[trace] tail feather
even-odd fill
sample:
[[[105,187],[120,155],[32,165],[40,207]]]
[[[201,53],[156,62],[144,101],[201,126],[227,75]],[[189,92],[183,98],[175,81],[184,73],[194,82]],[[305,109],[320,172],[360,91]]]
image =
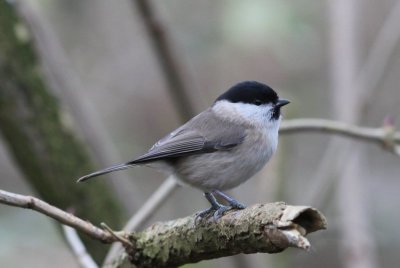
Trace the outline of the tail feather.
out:
[[[128,168],[132,166],[131,164],[125,163],[117,165],[101,170],[83,176],[76,181],[78,182],[82,182],[94,177],[95,177],[109,173],[116,171],[123,170]]]

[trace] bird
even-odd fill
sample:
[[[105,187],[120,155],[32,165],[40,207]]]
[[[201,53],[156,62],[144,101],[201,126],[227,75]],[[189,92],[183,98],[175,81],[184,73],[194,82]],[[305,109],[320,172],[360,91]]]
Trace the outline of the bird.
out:
[[[252,177],[266,165],[276,151],[278,143],[278,132],[282,117],[281,108],[291,102],[287,100],[279,98],[277,93],[269,86],[263,83],[255,81],[244,81],[235,84],[217,98],[211,106],[155,143],[146,153],[128,162],[97,171],[81,177],[77,182],[82,182],[94,177],[136,166],[145,165],[162,171],[168,174],[173,174],[180,184],[187,185],[202,190],[211,207],[196,214],[198,218],[202,218],[210,214],[217,220],[227,211],[233,209],[244,209],[246,206],[223,192],[240,185]],[[216,196],[225,201],[229,205],[224,205],[217,201]]]

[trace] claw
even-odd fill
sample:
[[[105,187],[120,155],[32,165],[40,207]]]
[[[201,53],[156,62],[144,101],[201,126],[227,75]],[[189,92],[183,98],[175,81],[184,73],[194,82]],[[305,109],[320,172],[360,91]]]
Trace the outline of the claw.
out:
[[[241,203],[236,200],[231,200],[233,201],[229,202],[230,206],[234,209],[245,209],[246,207],[245,205]]]
[[[230,206],[222,206],[216,210],[213,215],[213,217],[215,221],[222,217],[225,212],[230,210],[231,209],[233,208]]]
[[[217,209],[213,207],[211,207],[207,209],[199,212],[197,214],[196,212],[195,219],[195,224],[196,224],[201,220],[203,219],[210,214],[216,211]]]

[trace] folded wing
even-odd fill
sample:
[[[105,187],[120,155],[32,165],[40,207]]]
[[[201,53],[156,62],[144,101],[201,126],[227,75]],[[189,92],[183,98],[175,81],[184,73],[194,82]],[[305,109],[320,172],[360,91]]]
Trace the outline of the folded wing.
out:
[[[154,145],[147,153],[128,163],[131,165],[172,158],[201,153],[208,153],[220,150],[225,150],[233,147],[239,144],[243,141],[244,136],[238,138],[234,141],[227,142],[222,139],[216,140],[208,140],[197,131],[187,131],[183,130],[175,133],[172,133]]]

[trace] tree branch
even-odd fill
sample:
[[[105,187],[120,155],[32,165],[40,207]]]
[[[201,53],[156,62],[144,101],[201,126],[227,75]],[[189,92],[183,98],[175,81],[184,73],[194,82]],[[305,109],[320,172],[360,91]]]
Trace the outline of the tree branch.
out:
[[[110,243],[116,241],[111,235],[87,221],[85,221],[71,214],[66,212],[43,201],[37,198],[30,196],[21,195],[1,190],[0,189],[0,203],[12,206],[23,208],[31,209],[48,216],[58,221],[59,222],[74,228],[82,232],[91,237],[104,243]]]
[[[386,123],[382,128],[375,128],[361,127],[333,120],[319,119],[294,119],[285,121],[281,124],[280,133],[283,134],[287,134],[312,131],[315,132],[320,132],[330,134],[335,134],[345,136],[351,138],[372,142],[383,145],[387,149],[399,155],[398,145],[400,144],[400,132],[395,131],[394,125],[390,122]]]
[[[66,225],[62,225],[62,230],[63,228],[64,235],[72,251],[75,256],[81,267],[82,268],[98,268],[98,266],[87,251],[85,247],[76,230],[76,229]]]
[[[131,233],[130,239],[134,246],[124,257],[108,267],[121,267],[121,263],[126,263],[126,257],[138,267],[176,267],[184,264],[197,262],[203,260],[234,255],[241,253],[247,254],[260,252],[267,253],[278,253],[289,247],[295,247],[307,250],[310,248],[310,242],[305,238],[306,234],[326,228],[326,221],[323,215],[315,209],[303,206],[290,206],[280,202],[262,205],[260,204],[254,205],[245,209],[228,213],[217,221],[210,219],[195,223],[195,215],[167,222],[156,223],[141,232]]]

